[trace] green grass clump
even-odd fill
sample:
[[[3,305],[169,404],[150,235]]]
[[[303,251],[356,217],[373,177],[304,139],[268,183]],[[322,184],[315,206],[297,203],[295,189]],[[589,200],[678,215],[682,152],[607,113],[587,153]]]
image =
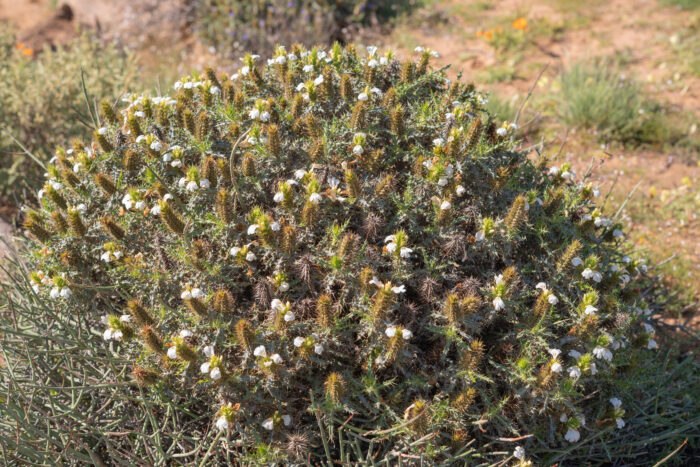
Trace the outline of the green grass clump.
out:
[[[81,82],[81,73],[84,72],[84,87],[94,94],[113,102],[132,80],[137,66],[130,57],[110,46],[106,46],[87,35],[81,36],[66,46],[53,50],[31,51],[21,44],[17,44],[12,29],[3,27],[0,37],[0,108],[0,198],[18,192],[19,184],[26,184],[33,190],[42,181],[44,170],[25,151],[30,152],[42,162],[48,161],[55,145],[73,138],[88,138],[91,133],[90,115],[86,111],[86,99]]]
[[[402,61],[371,46],[366,53],[336,45],[329,50],[278,47],[265,67],[248,54],[234,76],[219,75],[209,68],[178,80],[172,96],[131,95],[117,109],[106,105],[92,142],[57,151],[37,206],[27,207],[25,227],[32,238],[29,300],[52,304],[38,313],[73,323],[74,330],[22,331],[15,325],[15,343],[48,333],[85,339],[79,351],[90,356],[91,385],[121,388],[105,407],[88,387],[79,395],[48,375],[68,364],[60,347],[46,353],[52,363],[41,387],[72,394],[70,401],[59,402],[70,418],[81,408],[94,419],[73,449],[105,457],[127,450],[165,461],[183,458],[247,463],[340,461],[396,463],[399,456],[431,462],[495,463],[510,457],[516,437],[526,449],[521,462],[542,461],[552,452],[571,453],[624,428],[633,432],[634,402],[617,384],[657,354],[658,345],[642,292],[644,263],[627,255],[620,243],[620,225],[602,216],[595,202],[597,191],[566,166],[547,168],[544,159],[534,163],[515,149],[517,125],[496,123],[473,84],[449,83],[444,73],[429,67],[434,52],[418,47],[415,60]],[[105,433],[138,430],[147,425],[147,434],[114,441]],[[21,354],[8,356],[8,368],[28,369]],[[22,425],[23,436],[43,441],[44,432]],[[16,421],[24,408],[14,406],[4,415]],[[26,402],[34,413],[47,409],[33,399]],[[71,370],[70,387],[86,375]],[[65,442],[52,430],[51,446]],[[15,454],[28,461],[35,451]]]

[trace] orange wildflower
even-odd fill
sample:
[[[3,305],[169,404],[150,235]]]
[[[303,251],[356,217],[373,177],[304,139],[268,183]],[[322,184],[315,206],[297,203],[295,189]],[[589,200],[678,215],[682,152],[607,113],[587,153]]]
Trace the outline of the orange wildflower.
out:
[[[25,55],[29,56],[33,55],[33,49],[29,48],[24,48],[26,49],[22,49],[22,53]]]
[[[528,22],[526,18],[522,17],[520,17],[513,21],[512,26],[515,29],[520,30],[524,30],[527,28]]]
[[[493,32],[491,30],[487,30],[484,34],[484,35],[486,38],[487,39],[491,39],[493,36]]]

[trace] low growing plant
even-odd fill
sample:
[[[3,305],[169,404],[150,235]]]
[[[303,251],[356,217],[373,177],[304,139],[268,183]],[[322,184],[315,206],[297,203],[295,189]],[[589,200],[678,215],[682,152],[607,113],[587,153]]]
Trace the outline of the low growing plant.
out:
[[[42,162],[48,161],[56,144],[75,138],[87,138],[91,133],[93,125],[86,108],[82,82],[90,93],[113,102],[132,82],[137,67],[132,58],[111,46],[106,46],[86,34],[76,39],[66,46],[52,50],[32,51],[22,44],[17,43],[12,29],[3,27],[0,37],[0,92],[0,197],[10,196],[13,192],[18,194],[18,185],[26,182],[33,190],[42,183],[44,170],[26,152],[31,153]]]
[[[336,45],[329,50],[278,47],[266,67],[247,54],[240,70],[229,78],[208,69],[177,81],[173,96],[130,95],[124,107],[103,103],[101,126],[95,129],[92,141],[57,150],[37,207],[25,211],[25,227],[34,239],[31,280],[36,295],[71,313],[104,338],[104,346],[132,363],[131,377],[115,370],[112,383],[139,384],[144,392],[184,394],[233,447],[206,455],[253,463],[284,461],[422,459],[432,462],[497,462],[514,456],[517,464],[548,458],[542,449],[565,453],[626,427],[631,401],[619,391],[618,380],[655,355],[658,345],[637,280],[646,266],[623,252],[621,226],[603,216],[594,201],[598,191],[566,166],[547,168],[544,158],[534,163],[514,148],[517,125],[497,122],[484,110],[484,99],[473,85],[447,81],[443,71],[429,68],[433,51],[417,48],[417,60],[401,61],[370,46],[366,54]],[[192,430],[202,430],[202,418],[195,415]]]

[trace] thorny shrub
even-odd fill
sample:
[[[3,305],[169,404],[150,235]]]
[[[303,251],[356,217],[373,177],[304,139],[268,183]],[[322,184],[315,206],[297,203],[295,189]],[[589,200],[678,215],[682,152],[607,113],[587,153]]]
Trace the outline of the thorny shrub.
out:
[[[625,425],[624,403],[611,389],[619,370],[635,366],[657,347],[635,280],[645,267],[621,251],[622,228],[602,215],[594,200],[599,192],[567,166],[546,168],[546,158],[533,162],[515,149],[517,124],[497,122],[484,111],[485,99],[471,84],[452,82],[428,65],[435,52],[417,47],[417,61],[401,61],[370,46],[366,54],[336,45],[331,50],[278,47],[266,67],[249,54],[234,76],[217,75],[211,68],[176,82],[173,96],[130,95],[119,109],[104,101],[101,124],[91,141],[56,150],[37,208],[25,211],[25,227],[37,241],[32,253],[34,291],[61,306],[78,306],[116,352],[133,359],[133,379],[144,386],[170,386],[210,405],[212,422],[249,451],[263,445],[290,459],[306,455],[339,457],[336,443],[319,442],[319,423],[333,419],[361,433],[385,433],[376,446],[398,446],[439,459],[460,451],[469,439],[480,442],[529,434],[552,448]],[[515,453],[519,463],[530,462],[521,446]]]

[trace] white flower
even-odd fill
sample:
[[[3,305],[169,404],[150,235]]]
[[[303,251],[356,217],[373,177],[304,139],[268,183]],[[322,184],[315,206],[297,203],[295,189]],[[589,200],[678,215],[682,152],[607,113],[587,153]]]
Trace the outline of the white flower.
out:
[[[386,57],[380,57],[379,61],[381,65],[387,65],[388,63],[388,58]]]
[[[219,368],[215,368],[210,371],[210,376],[213,380],[217,380],[221,378],[221,372]]]
[[[267,111],[262,111],[264,112],[260,113],[259,120],[262,122],[268,122],[270,119],[270,113]]]
[[[321,85],[324,81],[323,75],[319,75],[314,81],[314,84],[317,86]]]
[[[391,289],[394,294],[400,294],[405,293],[406,289],[404,285],[399,285],[401,286],[393,286]]]
[[[417,53],[421,53],[425,50],[422,46],[418,46],[416,47],[415,47],[414,51]]]
[[[445,142],[444,139],[440,138],[435,138],[433,141],[434,146],[439,148],[444,146]]]
[[[549,349],[548,352],[552,357],[553,359],[557,359],[561,353],[561,351],[560,349],[552,348],[554,349]]]
[[[496,285],[499,285],[504,283],[503,275],[501,274],[499,274],[495,276],[494,279]]]
[[[376,53],[378,49],[377,46],[367,46],[367,51],[370,56],[374,56]]]
[[[617,418],[615,419],[618,429],[619,429],[623,428],[625,425],[625,423],[623,419],[621,418]]]
[[[309,202],[314,203],[312,204],[317,204],[322,200],[322,196],[318,193],[312,193],[309,197]]]
[[[390,338],[393,338],[396,334],[397,329],[396,328],[395,326],[389,326],[385,331],[385,335]]]
[[[295,320],[295,314],[291,311],[287,311],[284,315],[284,321],[287,322],[291,322]]]
[[[505,308],[505,304],[501,297],[495,297],[493,301],[493,305],[496,311],[499,311],[504,309]]]
[[[314,347],[314,352],[318,355],[322,355],[324,348],[321,344],[316,344]]]
[[[447,178],[443,177],[441,177],[438,181],[438,185],[441,187],[445,187],[448,183],[448,182]]]
[[[258,118],[260,115],[260,111],[256,108],[254,108],[249,111],[249,117],[254,120]]]
[[[442,202],[440,206],[440,209],[444,211],[449,210],[451,207],[451,203],[448,201],[446,200]]]
[[[150,213],[152,215],[159,215],[161,211],[160,205],[158,204],[156,204],[151,208]]]
[[[264,428],[269,431],[272,431],[274,428],[274,423],[272,419],[273,418],[269,418],[262,422],[263,429]]]
[[[134,113],[135,116],[140,118],[144,118],[145,117],[145,113],[142,111],[138,111]]]
[[[145,209],[146,205],[146,203],[142,200],[135,203],[134,204],[134,208],[137,210],[141,210]]]
[[[254,349],[254,356],[259,357],[263,357],[267,355],[265,347],[262,344]]]
[[[212,86],[210,89],[210,94],[215,95],[217,95],[221,93],[220,88],[216,86]]]
[[[573,349],[569,351],[568,355],[573,358],[578,359],[581,357],[581,353],[576,350]]]
[[[64,287],[60,289],[60,296],[64,298],[68,298],[72,296],[73,294],[70,288]]]
[[[580,440],[580,435],[579,431],[573,428],[569,428],[565,435],[565,439],[571,443],[574,443]]]
[[[650,339],[647,344],[647,349],[651,350],[656,349],[658,349],[658,344],[654,339]]]
[[[303,337],[299,336],[295,338],[293,342],[294,346],[297,347],[297,348],[302,346],[305,340]]]
[[[284,201],[284,194],[281,192],[276,192],[273,199],[276,203],[282,203],[280,202]]]
[[[561,423],[566,423],[568,421],[568,417],[564,412],[560,417],[560,419],[559,419]]]
[[[246,261],[251,262],[256,260],[257,259],[256,255],[252,252],[248,252],[246,255]]]
[[[621,407],[622,403],[622,401],[618,398],[615,397],[610,399],[610,403],[612,404],[615,409],[619,409]]]
[[[247,234],[249,235],[253,235],[255,234],[259,227],[257,224],[251,224],[247,230]]]
[[[379,64],[376,59],[370,59],[372,60],[368,61],[367,66],[371,68],[376,68],[378,65]]]
[[[569,374],[569,375],[572,379],[576,379],[580,377],[581,375],[581,371],[579,367],[575,366],[568,368]]]
[[[513,456],[522,461],[525,457],[525,450],[523,447],[519,446],[517,446],[514,451],[513,454]]]
[[[557,305],[559,301],[559,300],[554,294],[550,294],[547,299],[550,304],[553,305]]]
[[[221,431],[228,429],[229,425],[229,424],[225,417],[223,416],[222,416],[217,419],[216,424],[217,429]]]
[[[175,346],[172,346],[168,348],[167,354],[168,358],[173,359],[177,359],[177,350]]]
[[[125,323],[130,323],[132,320],[132,316],[127,314],[125,314],[120,316],[120,321],[124,322]]]
[[[497,135],[501,136],[505,136],[507,135],[507,131],[506,128],[501,127],[496,130]]]
[[[547,289],[547,287],[545,283],[543,282],[539,282],[536,286],[535,288],[544,291],[548,290]]]
[[[307,73],[313,72],[314,70],[314,66],[310,64],[303,66],[303,71]]]
[[[584,310],[584,314],[589,315],[594,315],[598,310],[597,308],[591,305],[587,305],[585,309]]]
[[[196,181],[191,181],[186,184],[186,189],[191,192],[196,191],[199,187],[199,186]]]
[[[551,371],[555,373],[559,374],[561,373],[563,368],[561,364],[558,362],[556,362],[551,365]]]
[[[594,277],[595,271],[594,271],[590,268],[585,268],[580,275],[586,279],[590,279]]]
[[[202,189],[206,189],[210,187],[210,182],[207,178],[203,178],[202,180],[201,178],[199,185]]]
[[[131,209],[133,205],[133,202],[130,194],[128,193],[123,197],[122,202],[123,206],[124,205],[126,209]]]
[[[618,229],[614,229],[613,233],[613,237],[618,238],[622,237],[624,234],[622,230]]]
[[[291,424],[291,417],[288,415],[284,415],[283,414],[282,419],[284,426],[290,426]]]
[[[383,285],[377,278],[375,275],[369,282],[370,285],[374,285],[381,288]]]
[[[276,364],[280,364],[283,363],[283,360],[279,354],[275,353],[270,357],[272,361]]]
[[[163,146],[161,142],[159,141],[153,141],[150,145],[150,149],[151,149],[155,151],[161,151]]]
[[[184,329],[180,331],[179,335],[184,338],[193,336],[193,333],[190,331],[186,329]]]
[[[466,190],[462,185],[458,185],[456,188],[456,194],[459,196],[463,195],[466,191]]]
[[[205,374],[209,373],[210,369],[210,362],[204,362],[200,367],[200,372],[204,374]]]
[[[554,175],[555,176],[559,174],[560,170],[558,167],[554,166],[552,166],[551,168],[550,166],[549,173],[550,175]]]
[[[112,340],[113,332],[112,328],[109,328],[105,330],[103,334],[103,339],[106,341]]]
[[[395,252],[397,247],[396,243],[392,242],[388,244],[387,243],[386,248],[389,253],[393,253]]]
[[[411,331],[407,329],[403,329],[402,332],[402,337],[404,340],[408,340],[412,338],[413,335]]]
[[[358,100],[361,101],[367,101],[368,99],[368,94],[364,92],[363,92],[358,95]]]
[[[191,294],[192,298],[203,298],[204,296],[204,294],[200,288],[195,288],[191,290]]]
[[[109,251],[105,251],[101,256],[101,260],[107,263],[110,263],[111,261],[111,256]]]
[[[400,257],[404,258],[405,259],[409,259],[413,251],[411,248],[403,247],[402,247],[400,251]]]
[[[50,292],[50,297],[53,299],[58,299],[60,296],[60,291],[58,287],[53,287]]]
[[[210,346],[205,346],[203,349],[203,353],[208,357],[212,357],[214,354],[214,346],[212,345],[208,345]]]
[[[277,221],[275,221],[270,224],[270,226],[271,230],[276,232],[280,230],[281,228],[281,224]]]
[[[591,363],[590,366],[590,370],[592,375],[596,375],[597,373],[597,368],[595,363]]]
[[[607,361],[611,361],[613,356],[611,351],[603,347],[599,346],[598,346],[594,348],[592,352],[594,356],[598,359],[603,359]]]
[[[279,290],[280,292],[284,292],[288,291],[290,287],[289,283],[285,282],[279,286]]]
[[[383,93],[379,88],[375,87],[374,87],[370,89],[370,92],[380,97],[384,94]]]

